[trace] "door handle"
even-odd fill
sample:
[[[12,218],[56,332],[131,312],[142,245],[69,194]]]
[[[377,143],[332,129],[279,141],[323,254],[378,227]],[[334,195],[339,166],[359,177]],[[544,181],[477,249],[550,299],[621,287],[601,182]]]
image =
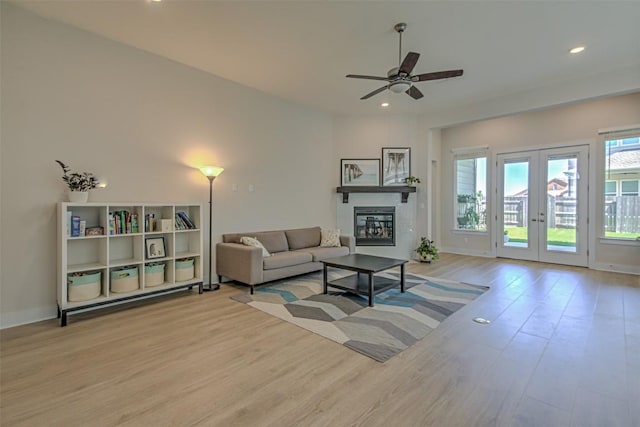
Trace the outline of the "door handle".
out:
[[[534,218],[531,219],[532,222],[536,222],[538,220]]]

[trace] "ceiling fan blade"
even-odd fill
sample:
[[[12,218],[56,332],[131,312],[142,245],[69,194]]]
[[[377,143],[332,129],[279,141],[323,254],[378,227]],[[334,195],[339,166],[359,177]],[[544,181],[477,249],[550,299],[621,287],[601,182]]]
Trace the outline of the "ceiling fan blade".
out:
[[[373,91],[366,95],[359,99],[363,100],[367,99],[387,89],[387,86],[384,86],[380,88]]]
[[[364,75],[359,75],[349,74],[345,76],[348,78],[368,79],[373,80],[389,81],[387,77],[370,76]]]
[[[415,66],[421,54],[414,52],[409,52],[404,59],[401,64],[398,71],[400,73],[405,73],[409,75]]]
[[[422,92],[414,86],[412,86],[404,93],[406,93],[414,99],[416,99],[416,100],[421,98],[424,96]]]
[[[428,73],[412,76],[411,80],[415,82],[418,81],[422,81],[435,80],[456,77],[463,75],[463,70],[452,70],[436,72]]]

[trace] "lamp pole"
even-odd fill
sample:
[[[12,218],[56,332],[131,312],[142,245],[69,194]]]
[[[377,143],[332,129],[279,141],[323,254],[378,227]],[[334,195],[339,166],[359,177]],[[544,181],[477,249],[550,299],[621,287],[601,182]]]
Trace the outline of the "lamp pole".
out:
[[[214,291],[220,288],[220,284],[213,286],[212,281],[212,235],[213,237],[212,228],[212,208],[213,186],[213,182],[216,176],[206,176],[209,180],[210,186],[209,209],[209,242],[208,265],[208,271],[209,285],[207,289],[203,289],[206,291]]]
[[[208,272],[208,282],[209,280],[208,288],[203,288],[204,291],[214,291],[220,289],[220,284],[213,284],[212,275],[212,242],[213,236],[212,229],[213,205],[212,207],[213,195],[213,182],[216,176],[220,174],[224,169],[219,167],[211,166],[206,166],[201,168],[202,173],[208,178],[210,186],[209,205],[209,235]]]

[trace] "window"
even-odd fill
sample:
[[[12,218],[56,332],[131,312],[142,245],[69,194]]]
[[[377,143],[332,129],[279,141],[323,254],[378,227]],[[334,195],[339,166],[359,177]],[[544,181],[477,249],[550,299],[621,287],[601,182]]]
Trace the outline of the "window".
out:
[[[618,195],[617,190],[617,182],[615,181],[606,181],[605,184],[605,198],[612,197],[614,197]]]
[[[639,188],[638,183],[640,182],[637,180],[625,180],[621,181],[621,196],[638,196],[639,194],[638,190]]]
[[[604,137],[604,192],[603,196],[604,208],[604,236],[626,239],[636,239],[640,234],[640,130],[636,129],[630,132],[614,132]]]
[[[486,231],[487,202],[486,197],[487,155],[484,153],[474,153],[454,156],[455,189],[454,202],[456,217],[455,229],[463,230]]]

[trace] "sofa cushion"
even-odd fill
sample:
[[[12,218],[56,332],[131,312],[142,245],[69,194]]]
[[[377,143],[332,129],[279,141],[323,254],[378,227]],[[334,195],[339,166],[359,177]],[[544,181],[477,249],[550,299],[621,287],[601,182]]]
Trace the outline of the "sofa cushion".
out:
[[[223,234],[222,238],[224,243],[240,243],[240,239],[245,236],[257,238],[270,253],[288,251],[289,249],[286,236],[284,231],[268,231],[264,232],[236,233]]]
[[[264,257],[268,257],[271,255],[270,254],[267,249],[263,246],[261,242],[255,238],[250,237],[246,236],[242,236],[240,240],[240,243],[247,246],[257,247],[261,249],[262,251],[262,256]]]
[[[269,257],[263,259],[263,264],[264,270],[268,270],[287,267],[312,262],[313,256],[309,253],[298,251],[288,251],[286,252],[281,252],[273,254]]]
[[[315,247],[320,245],[321,237],[321,227],[313,227],[311,228],[285,230],[286,237],[288,242],[289,249],[292,250],[311,247]]]
[[[263,232],[255,233],[256,238],[259,240],[270,253],[284,252],[289,250],[287,239],[284,232],[280,231],[270,231],[268,232]]]
[[[340,229],[322,229],[321,234],[321,240],[320,247],[341,247],[340,236]]]
[[[314,263],[325,259],[347,255],[349,254],[349,248],[345,246],[339,247],[317,247],[300,249],[294,252],[302,252],[307,253],[312,256]]]

